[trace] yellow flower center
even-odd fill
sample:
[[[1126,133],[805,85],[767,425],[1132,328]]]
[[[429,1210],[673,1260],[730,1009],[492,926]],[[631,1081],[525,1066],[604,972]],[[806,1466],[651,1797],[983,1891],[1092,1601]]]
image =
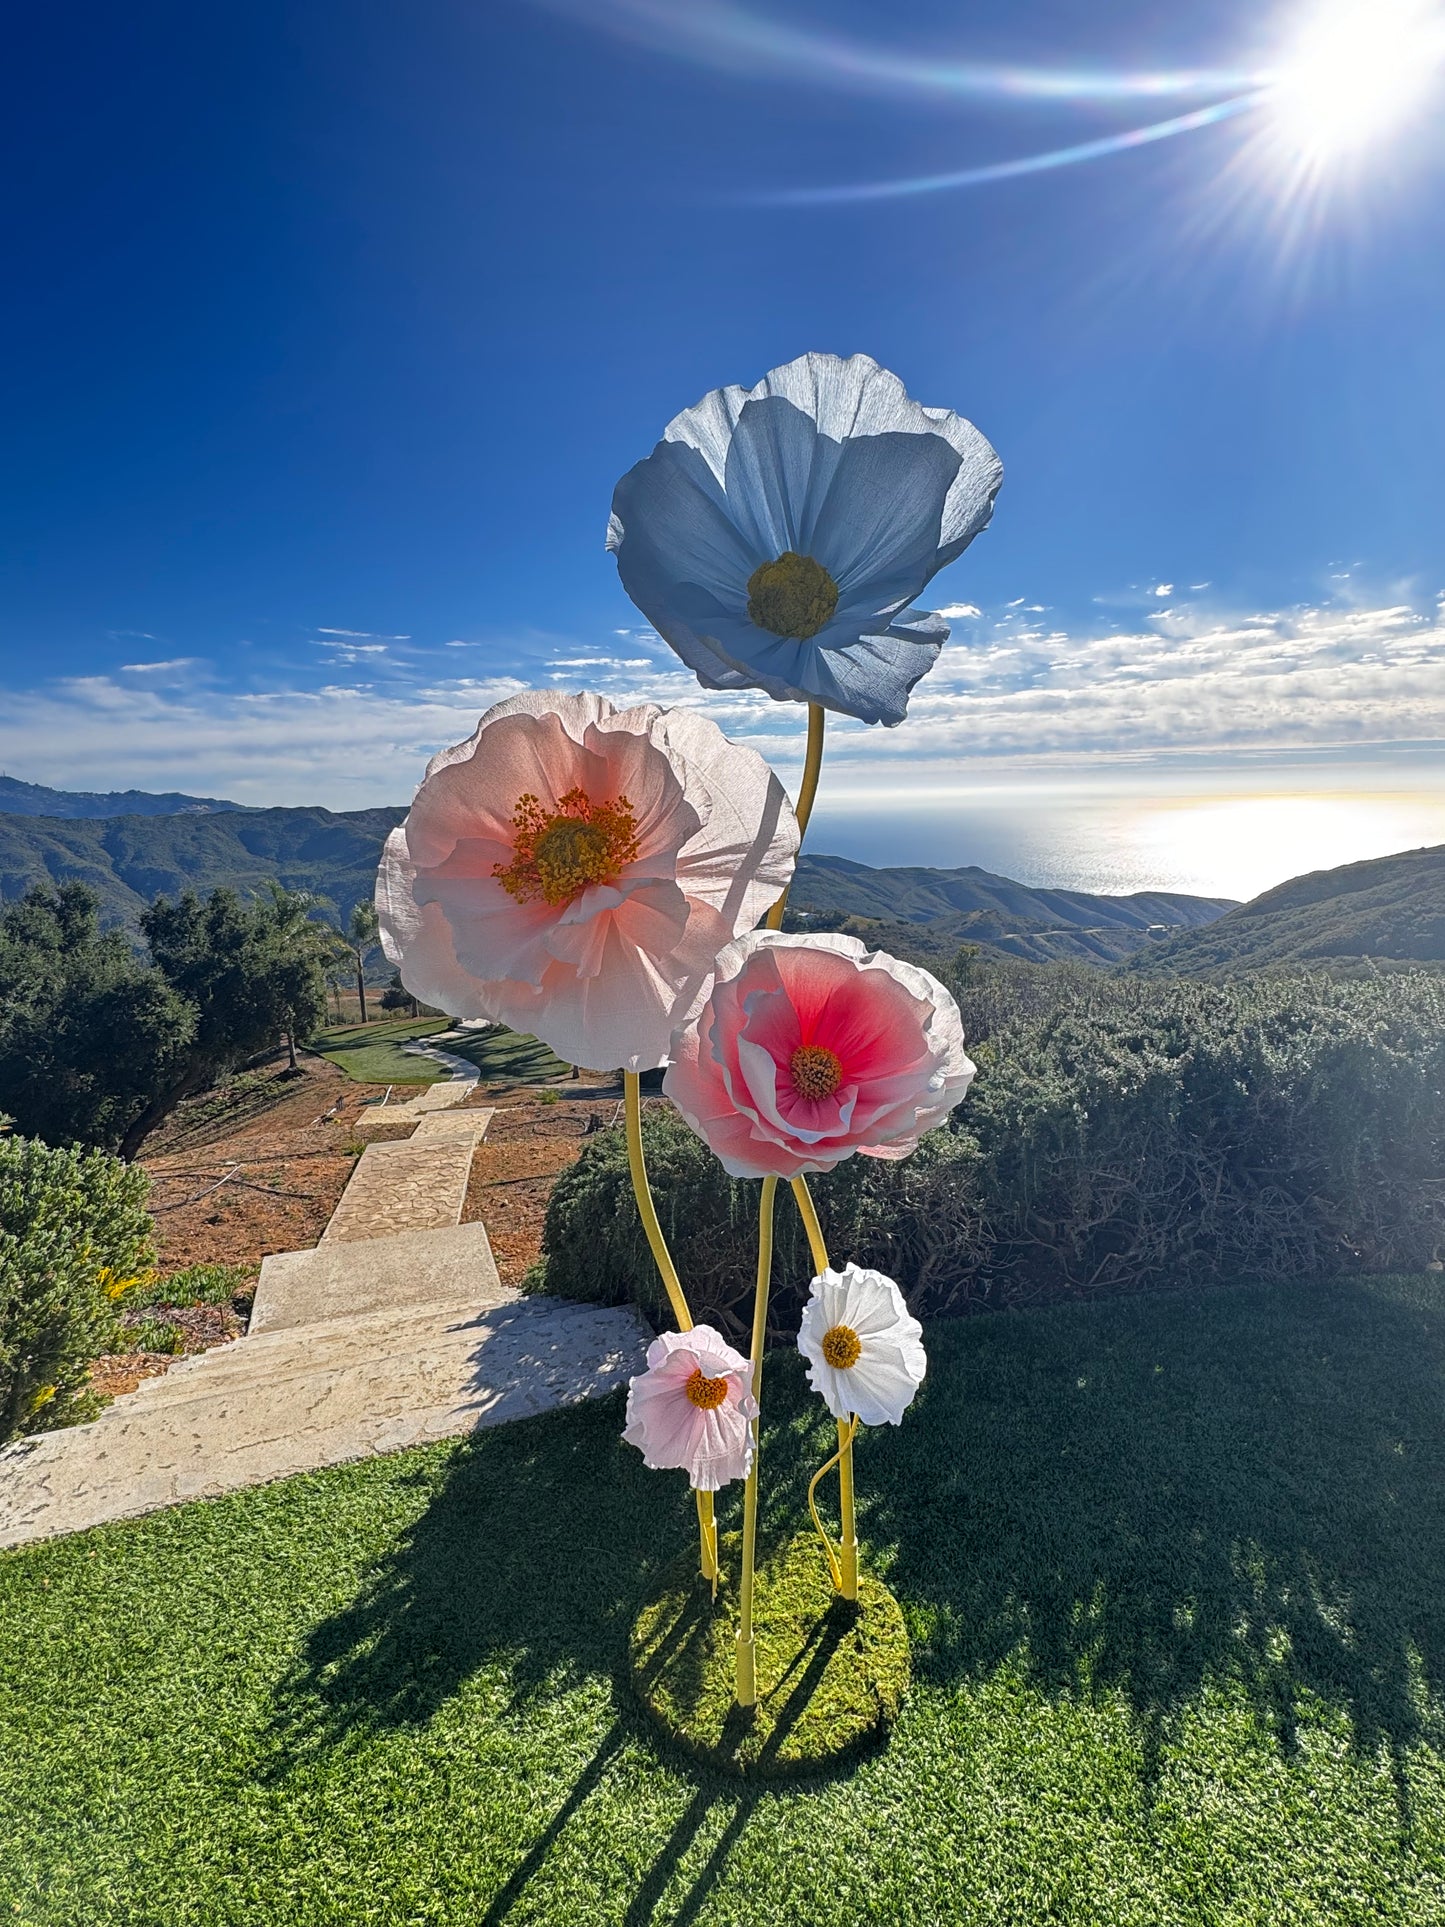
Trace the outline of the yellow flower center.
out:
[[[821,1348],[825,1361],[834,1369],[848,1369],[854,1366],[861,1355],[861,1342],[856,1332],[846,1325],[840,1324],[832,1327],[825,1333],[821,1341]]]
[[[825,627],[835,614],[839,598],[839,588],[827,570],[813,558],[788,550],[773,561],[759,566],[748,580],[748,616],[754,624],[786,639],[808,640]]]
[[[708,1378],[700,1368],[694,1370],[685,1383],[684,1389],[689,1400],[696,1406],[705,1410],[717,1408],[725,1402],[728,1390],[728,1382],[724,1377]]]
[[[514,809],[515,842],[510,864],[494,864],[492,874],[518,903],[544,902],[552,906],[564,906],[592,886],[611,883],[638,854],[635,813],[625,795],[610,803],[594,804],[578,786],[562,796],[560,809],[548,814],[536,796],[524,793]]]
[[[832,1096],[841,1084],[843,1072],[840,1058],[831,1050],[821,1045],[804,1045],[795,1050],[789,1061],[789,1074],[795,1091],[805,1099],[817,1101]]]

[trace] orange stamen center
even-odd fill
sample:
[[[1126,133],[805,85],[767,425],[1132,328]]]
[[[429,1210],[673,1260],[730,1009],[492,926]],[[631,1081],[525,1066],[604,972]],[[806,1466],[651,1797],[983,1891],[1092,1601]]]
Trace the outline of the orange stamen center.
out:
[[[803,1098],[816,1101],[832,1096],[842,1081],[843,1071],[840,1059],[832,1050],[820,1045],[803,1045],[794,1051],[789,1061],[789,1074],[795,1091]]]
[[[701,1409],[715,1409],[725,1402],[728,1390],[728,1381],[724,1377],[708,1378],[698,1367],[685,1382],[684,1389],[689,1400]]]
[[[853,1328],[840,1324],[828,1329],[821,1341],[821,1348],[825,1361],[834,1369],[848,1369],[854,1366],[861,1355],[861,1341]]]
[[[492,873],[511,897],[523,904],[541,901],[555,907],[569,903],[590,887],[611,883],[639,853],[634,809],[625,795],[610,803],[593,803],[580,786],[563,795],[559,810],[548,813],[534,794],[524,794],[516,805],[513,818],[515,838],[511,863],[494,865]]]

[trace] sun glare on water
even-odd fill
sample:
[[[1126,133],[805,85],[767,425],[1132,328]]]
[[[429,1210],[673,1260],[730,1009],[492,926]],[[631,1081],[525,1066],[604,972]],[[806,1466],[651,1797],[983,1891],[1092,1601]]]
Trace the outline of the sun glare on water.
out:
[[[1319,166],[1353,154],[1401,126],[1423,108],[1445,64],[1445,9],[1435,0],[1325,0],[1300,20],[1277,66],[1265,99],[1279,144],[1305,165]]]

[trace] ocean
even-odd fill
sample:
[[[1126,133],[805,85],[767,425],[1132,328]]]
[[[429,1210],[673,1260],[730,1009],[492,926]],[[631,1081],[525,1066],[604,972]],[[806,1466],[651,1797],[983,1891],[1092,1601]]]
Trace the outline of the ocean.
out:
[[[877,866],[920,865],[949,868],[972,865],[1030,884],[1120,895],[1146,889],[1245,900],[1295,875],[1445,841],[1445,787],[1364,791],[1340,789],[1242,794],[1101,795],[1097,792],[961,792],[925,798],[896,795],[828,801],[826,776],[806,847]]]

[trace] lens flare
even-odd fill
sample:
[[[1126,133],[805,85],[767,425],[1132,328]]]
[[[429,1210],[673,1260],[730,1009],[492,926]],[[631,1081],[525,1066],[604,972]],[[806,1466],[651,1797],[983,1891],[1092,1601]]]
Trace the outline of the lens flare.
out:
[[[754,77],[786,78],[863,93],[978,96],[1057,101],[1122,100],[1237,92],[1258,84],[1263,77],[1247,70],[1175,69],[1133,71],[981,62],[903,52],[891,46],[814,28],[793,26],[729,0],[555,0],[539,0],[550,10],[701,64]]]
[[[1304,161],[1319,163],[1352,154],[1402,124],[1422,106],[1445,61],[1445,12],[1428,0],[1332,0],[1302,20],[1282,57],[1269,92],[1269,106],[1280,144]]]
[[[829,205],[882,200],[984,185],[1069,166],[1128,151],[1233,118],[1259,106],[1264,96],[1253,92],[1161,122],[1071,146],[940,174],[843,185],[778,190],[748,197],[752,204],[779,206]]]

